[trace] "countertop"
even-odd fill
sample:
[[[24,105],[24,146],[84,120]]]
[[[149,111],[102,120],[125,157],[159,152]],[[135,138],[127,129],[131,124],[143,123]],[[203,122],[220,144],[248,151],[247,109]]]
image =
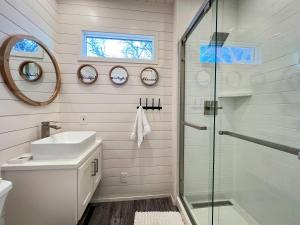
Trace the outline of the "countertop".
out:
[[[60,169],[71,169],[78,168],[95,150],[97,148],[102,144],[102,140],[100,139],[101,140],[96,140],[94,144],[85,151],[78,157],[73,159],[53,160],[30,160],[23,163],[14,164],[10,164],[6,163],[1,166],[1,171],[6,171],[27,170],[39,170]]]

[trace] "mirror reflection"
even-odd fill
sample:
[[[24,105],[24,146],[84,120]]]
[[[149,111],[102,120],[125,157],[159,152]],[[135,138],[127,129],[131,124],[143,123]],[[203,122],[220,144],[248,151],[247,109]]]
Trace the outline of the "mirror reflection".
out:
[[[40,65],[35,62],[31,61],[25,61],[25,62],[21,64],[19,69],[19,73],[25,80],[30,81],[36,81],[41,78],[42,74],[42,69]]]
[[[38,102],[45,102],[49,100],[54,94],[56,89],[57,80],[55,64],[48,53],[40,44],[33,40],[27,39],[20,39],[12,46],[9,57],[9,67],[13,81],[17,88],[21,91],[23,95],[31,100]],[[35,81],[33,82],[27,82],[29,81]]]

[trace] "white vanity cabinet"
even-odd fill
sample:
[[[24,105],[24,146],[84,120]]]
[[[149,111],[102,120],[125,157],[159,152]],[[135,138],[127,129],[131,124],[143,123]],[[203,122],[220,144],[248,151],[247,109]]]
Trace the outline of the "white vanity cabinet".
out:
[[[1,167],[3,178],[13,181],[14,187],[7,199],[6,210],[6,225],[76,225],[82,216],[96,189],[100,182],[102,175],[101,160],[102,162],[102,141],[96,141],[96,143],[83,153],[80,157],[70,160],[29,161],[22,164],[6,164]]]

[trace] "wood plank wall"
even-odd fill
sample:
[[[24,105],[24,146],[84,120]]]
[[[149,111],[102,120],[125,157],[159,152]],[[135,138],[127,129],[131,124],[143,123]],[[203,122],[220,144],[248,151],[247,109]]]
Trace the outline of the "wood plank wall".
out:
[[[171,0],[151,1],[111,1],[77,0],[73,1],[61,0],[29,0],[25,1],[17,0],[2,0],[0,4],[0,38],[1,42],[10,35],[17,34],[29,34],[37,37],[50,47],[58,59],[62,75],[62,89],[61,94],[55,102],[45,107],[31,107],[17,100],[9,91],[0,77],[0,164],[19,154],[30,150],[30,142],[40,137],[40,122],[46,120],[59,120],[64,130],[97,130],[98,137],[104,139],[104,179],[95,196],[96,199],[147,195],[170,194],[172,189],[172,113],[173,71],[172,65],[173,47],[173,6]],[[100,75],[98,80],[94,85],[86,86],[78,82],[76,74],[78,67],[85,62],[78,61],[81,55],[82,30],[153,35],[157,36],[158,50],[158,65],[127,63],[97,62],[90,63],[96,67]],[[141,149],[137,150],[136,143],[130,140],[129,137],[135,117],[136,107],[140,98],[160,98],[163,109],[161,112],[147,112],[148,117],[153,131],[146,139]],[[116,64],[120,64],[126,67],[131,75],[127,85],[120,87],[116,87],[111,84],[108,75],[110,68]],[[139,79],[140,71],[147,66],[154,66],[160,74],[160,81],[158,86],[150,88],[144,87]],[[88,125],[80,125],[80,117],[81,113],[87,113]],[[128,173],[128,183],[120,183],[120,175],[123,171]]]
[[[6,87],[1,77],[0,80],[0,165],[8,159],[30,150],[30,142],[39,138],[40,136],[40,122],[47,120],[59,120],[59,104],[58,100],[46,107],[33,107],[25,104],[16,99]],[[28,0],[24,1],[20,0],[2,0],[0,3],[0,45],[9,35],[20,34],[27,34],[35,36],[41,40],[50,48],[55,52],[57,15],[57,4],[55,0]]]

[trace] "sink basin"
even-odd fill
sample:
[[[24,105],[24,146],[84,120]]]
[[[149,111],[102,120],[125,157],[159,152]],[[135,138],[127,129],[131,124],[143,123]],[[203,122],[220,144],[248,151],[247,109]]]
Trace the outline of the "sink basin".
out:
[[[73,159],[78,157],[84,152],[92,145],[96,142],[96,132],[92,131],[73,131],[71,132],[65,132],[59,133],[43,139],[35,141],[31,143],[31,149],[33,156],[33,160],[54,160],[69,159]]]

